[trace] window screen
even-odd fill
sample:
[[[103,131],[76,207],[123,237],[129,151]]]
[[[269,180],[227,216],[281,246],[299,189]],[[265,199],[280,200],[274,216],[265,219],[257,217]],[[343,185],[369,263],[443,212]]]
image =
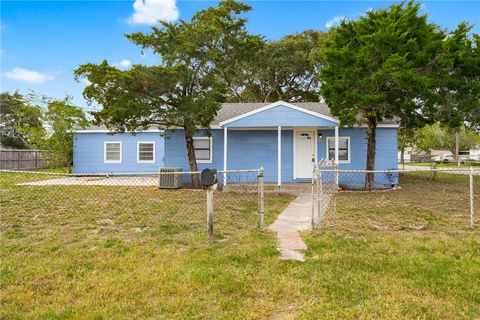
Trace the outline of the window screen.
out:
[[[108,162],[120,162],[121,160],[121,143],[119,142],[106,142],[105,145],[105,161]]]
[[[154,146],[154,142],[139,142],[138,145],[138,161],[141,162],[154,162],[154,151],[155,147]]]
[[[203,138],[194,138],[194,149],[197,162],[198,161],[211,161],[211,139],[207,137]]]
[[[350,161],[349,156],[349,138],[347,137],[339,137],[339,143],[338,147],[339,157],[339,161]],[[327,139],[328,147],[328,159],[330,160],[334,160],[335,158],[335,139],[333,138],[329,138]]]

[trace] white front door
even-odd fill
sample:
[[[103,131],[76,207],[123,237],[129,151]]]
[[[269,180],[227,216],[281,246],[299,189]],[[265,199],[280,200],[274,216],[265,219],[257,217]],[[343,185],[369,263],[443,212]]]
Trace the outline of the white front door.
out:
[[[316,139],[315,130],[294,130],[294,154],[295,166],[294,164],[295,175],[294,175],[296,179],[308,178],[312,178],[313,164],[315,160],[315,143]]]

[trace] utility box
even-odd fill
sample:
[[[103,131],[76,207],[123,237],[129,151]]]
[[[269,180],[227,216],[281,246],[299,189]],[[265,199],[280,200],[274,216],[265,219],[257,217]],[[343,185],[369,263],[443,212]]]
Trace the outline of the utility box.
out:
[[[173,173],[176,172],[181,172],[183,171],[181,167],[162,167],[164,168],[160,168],[159,179],[159,188],[166,189],[177,189],[182,187],[183,185],[183,174],[179,173]]]

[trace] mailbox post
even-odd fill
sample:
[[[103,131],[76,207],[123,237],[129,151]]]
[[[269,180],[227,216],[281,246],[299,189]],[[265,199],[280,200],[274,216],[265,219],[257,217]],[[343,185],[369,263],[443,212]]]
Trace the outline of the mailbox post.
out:
[[[214,205],[213,207],[214,195],[213,196],[214,187],[217,182],[217,173],[216,169],[211,169],[205,168],[207,169],[202,170],[200,179],[202,187],[207,190],[207,229],[209,241],[213,241],[213,223]]]

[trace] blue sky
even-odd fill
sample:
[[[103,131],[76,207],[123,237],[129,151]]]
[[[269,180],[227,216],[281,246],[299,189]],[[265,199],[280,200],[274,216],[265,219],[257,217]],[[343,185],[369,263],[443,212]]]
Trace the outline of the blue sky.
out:
[[[154,64],[160,60],[149,52],[141,56],[141,50],[124,38],[124,34],[139,31],[148,31],[149,25],[158,17],[173,20],[178,18],[188,20],[195,11],[216,4],[212,1],[138,0],[134,9],[134,1],[2,1],[0,5],[0,21],[1,50],[0,55],[1,91],[19,91],[25,93],[31,91],[52,97],[61,98],[67,94],[73,96],[76,104],[84,107],[88,107],[81,94],[85,84],[74,82],[72,72],[81,64],[88,62],[98,63],[105,59],[125,69],[131,64]],[[268,39],[278,39],[285,35],[309,29],[327,30],[327,26],[334,24],[342,17],[356,18],[368,9],[384,8],[393,3],[388,1],[245,1],[254,8],[248,15],[248,27],[251,32],[264,35]],[[453,29],[463,20],[475,25],[474,32],[480,33],[480,1],[422,1],[422,11],[428,15],[429,19],[444,28]]]

